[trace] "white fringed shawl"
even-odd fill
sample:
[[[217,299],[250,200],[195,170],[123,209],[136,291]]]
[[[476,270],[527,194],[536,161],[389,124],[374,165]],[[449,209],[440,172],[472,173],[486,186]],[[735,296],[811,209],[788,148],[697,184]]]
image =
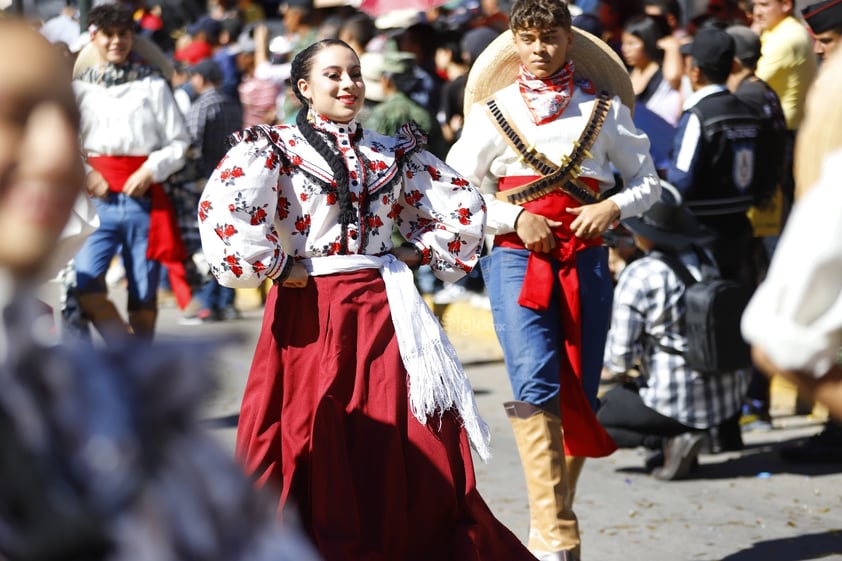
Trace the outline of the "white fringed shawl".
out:
[[[424,425],[435,415],[440,416],[452,407],[458,411],[472,446],[484,462],[490,458],[490,431],[484,420],[480,417],[472,388],[455,350],[435,317],[416,289],[412,273],[408,266],[390,254],[382,256],[360,255],[329,256],[300,260],[310,274],[316,276],[372,268],[379,269],[383,278],[401,356],[408,375],[410,411]]]

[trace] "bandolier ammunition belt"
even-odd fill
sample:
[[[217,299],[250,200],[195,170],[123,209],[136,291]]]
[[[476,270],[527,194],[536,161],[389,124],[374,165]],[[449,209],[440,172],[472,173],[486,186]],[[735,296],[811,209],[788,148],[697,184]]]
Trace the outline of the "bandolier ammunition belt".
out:
[[[536,151],[534,146],[528,145],[493,97],[486,100],[486,108],[503,136],[524,162],[540,174],[541,178],[516,188],[497,193],[496,197],[506,202],[520,205],[537,199],[557,189],[561,190],[584,205],[599,202],[599,194],[594,192],[583,182],[578,179],[582,171],[580,166],[583,160],[592,156],[589,150],[593,145],[605,121],[612,102],[608,92],[602,91],[597,97],[589,120],[578,140],[573,143],[573,151],[562,159],[561,166],[554,165],[546,156]]]

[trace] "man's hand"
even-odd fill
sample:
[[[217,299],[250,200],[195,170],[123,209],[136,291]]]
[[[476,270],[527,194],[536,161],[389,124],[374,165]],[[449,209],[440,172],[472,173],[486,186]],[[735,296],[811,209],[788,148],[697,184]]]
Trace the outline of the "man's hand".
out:
[[[606,200],[596,203],[573,208],[566,208],[567,212],[577,216],[571,224],[571,229],[575,235],[581,239],[590,239],[600,235],[611,226],[614,222],[620,218],[620,208],[612,201],[606,198]]]
[[[283,281],[282,286],[288,288],[304,288],[308,283],[309,275],[305,267],[299,263],[294,263],[287,278]]]
[[[138,198],[144,195],[152,184],[152,171],[141,166],[129,177],[123,187],[123,193],[131,197]]]
[[[515,224],[515,229],[517,234],[526,248],[532,251],[542,253],[547,253],[553,250],[556,245],[556,240],[551,229],[561,225],[561,222],[554,221],[542,216],[523,210],[518,217]]]
[[[101,174],[95,170],[91,170],[87,175],[85,179],[86,190],[90,196],[101,198],[104,198],[107,194],[109,190],[109,185]]]

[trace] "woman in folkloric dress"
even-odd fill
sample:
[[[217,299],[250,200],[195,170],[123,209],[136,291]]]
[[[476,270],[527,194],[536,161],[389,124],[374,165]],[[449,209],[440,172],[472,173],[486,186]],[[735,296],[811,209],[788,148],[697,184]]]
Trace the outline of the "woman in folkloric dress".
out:
[[[496,520],[476,490],[469,440],[483,457],[487,457],[487,428],[478,415],[470,386],[452,348],[414,287],[410,267],[428,263],[441,280],[456,280],[476,265],[483,237],[485,208],[482,197],[468,182],[423,148],[424,136],[411,124],[392,137],[362,129],[355,119],[366,94],[358,57],[346,43],[331,39],[317,42],[298,54],[292,64],[292,87],[304,105],[294,126],[256,126],[234,136],[234,144],[210,178],[199,206],[200,233],[213,274],[227,287],[256,287],[269,278],[273,283],[242,404],[236,449],[238,456],[259,484],[279,490],[281,508],[292,505],[325,560],[534,560],[515,536]],[[395,226],[408,243],[395,247],[392,236]]]

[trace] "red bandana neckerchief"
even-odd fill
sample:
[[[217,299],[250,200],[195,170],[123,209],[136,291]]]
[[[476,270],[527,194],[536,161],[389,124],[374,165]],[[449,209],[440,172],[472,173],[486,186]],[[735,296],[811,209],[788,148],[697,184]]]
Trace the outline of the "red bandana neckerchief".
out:
[[[572,61],[568,61],[558,72],[547,78],[538,78],[521,65],[517,79],[520,92],[529,110],[536,125],[540,125],[553,120],[563,113],[572,98],[574,81],[574,65]]]

